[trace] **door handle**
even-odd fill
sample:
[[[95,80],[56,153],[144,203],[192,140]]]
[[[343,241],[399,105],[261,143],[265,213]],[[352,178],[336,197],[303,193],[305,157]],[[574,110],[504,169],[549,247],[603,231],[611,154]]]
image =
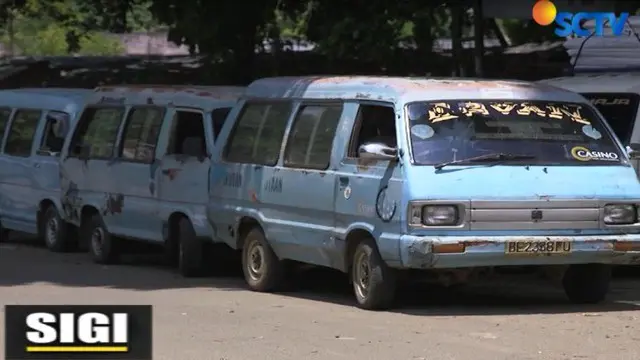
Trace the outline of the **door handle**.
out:
[[[339,183],[339,187],[341,190],[345,188],[349,185],[349,177],[345,176],[340,176],[338,177]]]
[[[174,168],[167,168],[169,169],[163,169],[161,173],[168,176],[176,173],[182,169]]]

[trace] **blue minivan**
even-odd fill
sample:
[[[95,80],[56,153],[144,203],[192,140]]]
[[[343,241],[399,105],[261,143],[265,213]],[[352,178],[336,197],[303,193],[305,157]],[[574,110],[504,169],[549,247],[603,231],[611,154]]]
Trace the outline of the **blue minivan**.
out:
[[[525,266],[543,270],[560,269],[565,294],[575,303],[595,303],[604,299],[610,286],[610,264],[637,264],[640,260],[640,185],[625,150],[608,125],[585,98],[573,92],[530,82],[459,79],[356,77],[290,77],[261,79],[252,83],[227,120],[213,158],[208,218],[217,240],[242,251],[243,269],[248,286],[255,291],[274,291],[282,285],[287,271],[287,260],[338,269],[349,274],[359,307],[378,310],[392,305],[397,284],[405,275],[417,273],[450,282],[462,282],[489,269],[506,269]]]
[[[59,157],[65,136],[72,125],[86,98],[93,91],[86,89],[41,88],[26,88],[22,89],[0,90],[0,240],[5,239],[11,230],[36,235],[43,239],[48,248],[54,251],[68,250],[73,241],[73,234],[61,220],[59,164]]]
[[[112,263],[118,260],[125,240],[164,245],[169,259],[177,264],[183,276],[198,275],[204,267],[202,239],[212,239],[212,231],[206,216],[206,205],[208,201],[210,159],[216,140],[228,114],[243,91],[242,87],[141,86],[102,87],[95,90],[66,140],[62,151],[60,173],[61,177],[63,216],[66,221],[79,229],[80,244],[88,249],[96,263]]]

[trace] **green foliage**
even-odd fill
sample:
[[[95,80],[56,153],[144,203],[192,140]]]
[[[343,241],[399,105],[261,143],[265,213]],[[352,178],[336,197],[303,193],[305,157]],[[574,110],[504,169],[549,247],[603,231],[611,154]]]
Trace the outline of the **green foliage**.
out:
[[[102,55],[106,56],[123,54],[125,49],[120,40],[116,37],[114,37],[100,33],[94,32],[90,32],[82,36],[79,41],[79,50],[76,52],[81,55],[92,55],[97,56]]]

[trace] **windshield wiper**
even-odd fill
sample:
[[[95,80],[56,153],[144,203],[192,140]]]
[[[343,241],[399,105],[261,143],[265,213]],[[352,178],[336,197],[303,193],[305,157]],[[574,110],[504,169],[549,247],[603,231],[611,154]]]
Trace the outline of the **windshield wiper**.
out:
[[[446,166],[462,163],[491,161],[495,161],[499,162],[503,161],[520,160],[534,159],[537,157],[533,155],[523,154],[499,153],[491,153],[474,157],[451,161],[444,162],[437,164],[434,166],[436,170],[440,170]]]

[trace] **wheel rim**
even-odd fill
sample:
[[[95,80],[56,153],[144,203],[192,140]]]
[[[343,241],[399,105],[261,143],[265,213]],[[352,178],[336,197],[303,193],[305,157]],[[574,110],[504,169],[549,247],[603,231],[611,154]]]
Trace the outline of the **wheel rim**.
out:
[[[247,252],[247,263],[246,267],[249,275],[252,280],[256,281],[260,280],[263,275],[265,269],[264,260],[264,249],[262,245],[257,242],[253,242]]]
[[[46,225],[45,238],[45,240],[49,246],[55,244],[57,237],[59,226],[58,220],[55,218],[50,218]]]
[[[359,251],[356,256],[354,260],[353,269],[353,280],[354,286],[358,296],[363,299],[367,297],[368,295],[370,283],[370,269],[371,269],[367,253],[363,251]]]
[[[92,248],[95,254],[99,256],[102,255],[103,250],[104,236],[104,230],[101,228],[95,228],[92,233],[91,238]]]

